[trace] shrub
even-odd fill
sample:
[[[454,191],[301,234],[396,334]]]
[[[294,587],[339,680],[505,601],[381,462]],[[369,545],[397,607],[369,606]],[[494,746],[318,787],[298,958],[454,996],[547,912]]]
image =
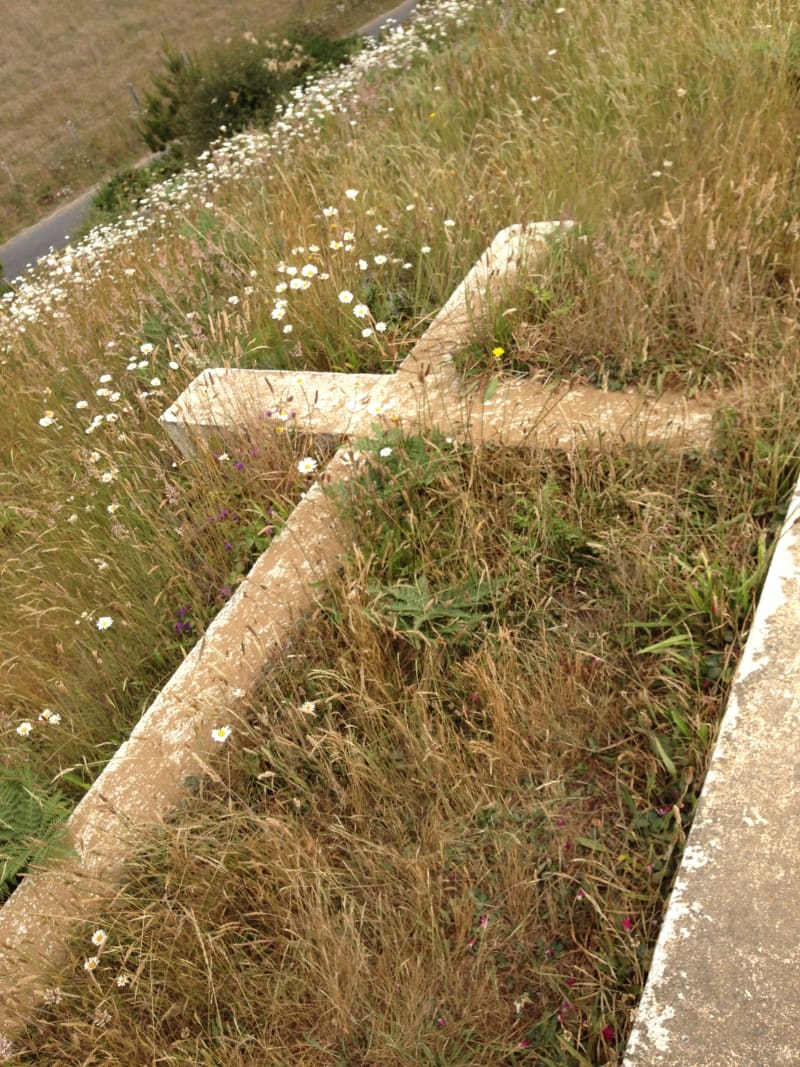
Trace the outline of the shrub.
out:
[[[193,159],[218,137],[222,126],[228,135],[251,126],[264,126],[270,122],[281,97],[310,74],[346,61],[358,45],[356,38],[334,40],[321,35],[296,33],[278,42],[270,38],[260,41],[251,34],[212,49],[197,58],[164,47],[164,71],[153,78],[154,89],[146,95],[140,130],[150,149],[158,150],[172,144],[183,160]]]

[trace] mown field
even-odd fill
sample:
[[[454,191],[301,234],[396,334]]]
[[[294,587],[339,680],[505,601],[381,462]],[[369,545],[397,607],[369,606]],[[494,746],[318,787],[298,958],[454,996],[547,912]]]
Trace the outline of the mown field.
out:
[[[495,234],[511,222],[573,218],[578,224],[535,273],[525,274],[457,359],[470,388],[501,374],[708,396],[718,404],[711,447],[678,452],[608,443],[603,450],[505,452],[412,437],[380,419],[360,447],[366,467],[339,495],[350,550],[283,662],[269,670],[225,731],[209,774],[173,821],[146,836],[118,896],[71,945],[71,966],[52,980],[45,1006],[12,1041],[20,1062],[43,1064],[613,1064],[619,1060],[771,548],[799,468],[797,154],[800,112],[794,12],[780,3],[473,4],[452,0],[434,7],[418,26],[297,97],[269,133],[246,135],[218,148],[124,224],[95,233],[66,260],[55,258],[0,306],[0,386],[10,401],[0,419],[0,638],[3,762],[8,773],[20,768],[68,811],[214,616],[309,482],[309,445],[273,416],[187,461],[172,452],[156,418],[199,370],[210,365],[391,372]]]
[[[148,150],[137,131],[138,110],[151,86],[151,75],[162,67],[162,52],[165,41],[176,51],[192,52],[243,33],[267,34],[295,24],[345,34],[392,5],[378,0],[272,0],[259,6],[245,0],[216,4],[203,0],[193,3],[96,4],[81,0],[67,4],[46,0],[33,4],[11,0],[4,5],[0,60],[4,81],[4,104],[0,118],[0,243],[116,170],[145,156]]]

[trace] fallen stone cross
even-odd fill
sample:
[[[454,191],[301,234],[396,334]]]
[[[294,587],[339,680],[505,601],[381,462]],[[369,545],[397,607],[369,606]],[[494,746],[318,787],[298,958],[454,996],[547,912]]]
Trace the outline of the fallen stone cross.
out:
[[[313,584],[330,573],[341,550],[334,504],[317,481],[301,499],[281,531],[118,750],[72,815],[67,828],[75,856],[28,875],[0,911],[0,1033],[13,1031],[42,998],[48,972],[66,960],[65,938],[81,923],[95,917],[102,902],[112,894],[134,845],[135,827],[156,823],[187,794],[187,780],[201,772],[213,747],[211,729],[230,719],[269,659],[279,654],[296,620],[314,604]],[[410,432],[433,429],[470,442],[494,441],[511,446],[531,441],[552,446],[616,439],[638,442],[656,438],[678,446],[703,444],[709,440],[713,406],[673,395],[650,401],[633,393],[611,394],[592,389],[546,388],[530,380],[500,379],[492,396],[469,394],[460,381],[452,358],[466,343],[487,308],[500,299],[511,275],[518,269],[534,271],[551,235],[565,223],[541,223],[504,229],[450,298],[394,375],[347,375],[218,369],[204,371],[162,416],[162,423],[182,452],[189,455],[203,438],[219,429],[233,429],[286,403],[296,412],[295,425],[306,433],[338,436],[343,442],[324,471],[328,482],[352,476],[348,441],[368,433],[372,424],[384,418]]]

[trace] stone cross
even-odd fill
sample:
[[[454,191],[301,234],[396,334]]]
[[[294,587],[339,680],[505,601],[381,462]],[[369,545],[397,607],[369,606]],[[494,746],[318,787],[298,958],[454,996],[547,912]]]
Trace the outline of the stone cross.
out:
[[[214,745],[211,729],[235,721],[237,709],[269,658],[279,655],[297,618],[314,603],[313,583],[329,575],[342,549],[333,502],[317,481],[297,504],[288,521],[132,731],[75,810],[67,828],[75,856],[27,876],[0,912],[0,1033],[14,1030],[43,995],[46,972],[65,960],[65,940],[76,925],[94,917],[101,902],[111,896],[135,841],[132,830],[158,821],[187,793],[187,780],[203,772]],[[535,271],[537,261],[547,253],[548,237],[569,223],[541,223],[504,229],[449,299],[394,375],[304,373],[219,369],[204,371],[162,416],[162,424],[186,456],[214,429],[238,427],[285,403],[298,413],[294,424],[305,433],[335,435],[344,441],[324,472],[329,481],[351,475],[348,441],[368,433],[372,424],[387,419],[410,433],[436,428],[458,440],[520,446],[529,441],[563,447],[581,441],[661,439],[678,445],[704,443],[710,434],[712,406],[670,395],[653,402],[631,393],[607,393],[593,389],[546,388],[529,379],[500,379],[493,394],[470,395],[461,386],[452,360],[517,270]]]

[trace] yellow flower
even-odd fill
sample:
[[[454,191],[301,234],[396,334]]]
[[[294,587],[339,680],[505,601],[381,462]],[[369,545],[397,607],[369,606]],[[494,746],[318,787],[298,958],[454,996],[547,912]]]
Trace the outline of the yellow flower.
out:
[[[492,356],[499,359],[504,355],[504,349],[499,346],[492,348]]]

